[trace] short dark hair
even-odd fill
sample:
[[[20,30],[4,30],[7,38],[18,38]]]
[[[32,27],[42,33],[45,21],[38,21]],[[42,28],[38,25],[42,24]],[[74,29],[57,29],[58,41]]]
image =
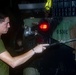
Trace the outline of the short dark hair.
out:
[[[8,13],[5,11],[0,11],[0,23],[4,21],[6,17],[9,17]]]

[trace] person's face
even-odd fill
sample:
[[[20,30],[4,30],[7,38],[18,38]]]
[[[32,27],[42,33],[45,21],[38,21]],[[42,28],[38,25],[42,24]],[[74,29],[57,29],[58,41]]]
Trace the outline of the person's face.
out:
[[[9,19],[9,17],[6,17],[4,22],[0,23],[0,35],[5,34],[7,33],[9,28],[10,28]]]

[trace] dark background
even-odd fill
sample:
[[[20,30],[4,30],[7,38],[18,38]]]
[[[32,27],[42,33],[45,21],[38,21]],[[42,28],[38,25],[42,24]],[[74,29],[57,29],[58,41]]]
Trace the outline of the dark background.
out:
[[[76,75],[76,67],[74,59],[74,56],[72,52],[73,52],[73,49],[63,44],[59,44],[61,45],[57,45],[50,48],[46,50],[43,54],[43,55],[38,56],[34,56],[38,58],[38,60],[36,61],[33,60],[37,58],[33,58],[26,63],[21,66],[17,67],[18,68],[12,69],[10,66],[10,75],[22,75],[23,71],[24,68],[30,66],[37,68],[38,68],[41,73],[41,75]],[[23,21],[22,14],[25,14],[21,12],[23,10],[19,10],[18,5],[18,4],[23,3],[42,3],[47,1],[41,0],[25,0],[27,1],[23,0],[0,0],[0,11],[5,10],[6,10],[10,13],[11,17],[11,27],[8,33],[6,33],[8,34],[3,36],[3,40],[7,48],[8,48],[9,44],[13,49],[15,48],[15,44],[14,42],[16,41],[17,37],[15,36],[20,36],[17,38],[22,38],[21,37],[23,34]],[[58,16],[56,17],[72,16],[73,16],[72,11],[72,8],[75,8],[76,10],[76,8],[71,6],[72,7],[68,7],[68,6],[65,8],[64,4],[63,6],[64,3],[64,2],[68,2],[70,1],[72,4],[72,0],[67,1],[69,0],[54,0],[54,4],[55,4],[58,6],[54,7],[53,12],[53,17]],[[61,9],[58,5],[61,2],[62,2],[63,7],[62,5]],[[57,42],[57,40],[51,39],[53,44],[53,42]],[[53,21],[56,21],[53,23],[57,23],[55,22],[59,19],[57,18]],[[12,51],[10,52],[13,56],[12,49],[9,49]],[[69,12],[68,8],[71,9],[71,10],[69,13],[68,10]],[[64,10],[63,12],[63,16],[62,14],[62,9]],[[65,9],[68,11],[66,13]],[[75,12],[76,14],[75,9],[73,12]],[[42,11],[42,13],[41,16],[43,13]],[[68,14],[71,13],[70,15]],[[59,11],[60,9],[61,11]],[[33,13],[32,11],[31,13]],[[8,41],[8,45],[7,43]],[[10,43],[11,41],[11,45]],[[17,52],[16,54],[18,54]],[[68,15],[65,15],[66,14]],[[46,61],[48,62],[45,62]],[[46,65],[48,66],[45,66]]]

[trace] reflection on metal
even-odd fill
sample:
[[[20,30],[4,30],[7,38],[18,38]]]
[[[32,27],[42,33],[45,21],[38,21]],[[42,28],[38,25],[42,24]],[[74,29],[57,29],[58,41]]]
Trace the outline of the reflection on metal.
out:
[[[44,7],[45,3],[35,3],[37,4],[33,3],[35,4],[18,4],[19,9],[21,10],[25,10],[25,9],[27,10],[30,9],[28,10],[33,9],[44,9]]]

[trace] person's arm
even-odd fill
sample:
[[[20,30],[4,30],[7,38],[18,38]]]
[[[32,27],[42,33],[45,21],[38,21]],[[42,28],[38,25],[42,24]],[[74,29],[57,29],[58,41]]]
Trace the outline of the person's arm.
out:
[[[11,56],[8,51],[5,51],[0,54],[0,59],[9,65],[13,68],[15,68],[15,67],[20,65],[24,63],[29,59],[36,53],[42,53],[44,49],[45,51],[46,47],[44,47],[49,45],[47,44],[41,44],[37,46],[33,49],[32,49],[29,51],[21,55],[14,57]]]

